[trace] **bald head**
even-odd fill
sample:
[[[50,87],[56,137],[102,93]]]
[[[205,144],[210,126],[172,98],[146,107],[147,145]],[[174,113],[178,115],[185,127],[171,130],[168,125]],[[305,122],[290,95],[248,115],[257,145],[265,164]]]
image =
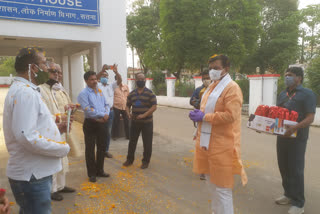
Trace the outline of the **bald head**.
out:
[[[63,80],[63,73],[60,65],[59,64],[55,64],[55,67],[58,73],[58,80],[61,84]]]

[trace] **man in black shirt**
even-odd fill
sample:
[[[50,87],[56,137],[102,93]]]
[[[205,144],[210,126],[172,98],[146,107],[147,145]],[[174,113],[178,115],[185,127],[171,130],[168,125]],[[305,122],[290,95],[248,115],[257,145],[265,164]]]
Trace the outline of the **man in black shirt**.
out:
[[[129,166],[133,164],[134,160],[134,156],[136,148],[137,142],[141,132],[142,132],[143,146],[144,147],[143,158],[141,168],[143,169],[148,168],[151,156],[152,150],[153,128],[153,118],[152,114],[156,111],[157,105],[157,101],[156,97],[151,90],[145,87],[145,76],[142,72],[136,75],[136,82],[137,88],[130,93],[127,99],[127,106],[126,110],[129,117],[132,121],[130,133],[130,138],[127,159],[123,166]],[[132,114],[130,114],[130,109],[132,106]]]
[[[304,205],[305,201],[304,192],[304,178],[305,156],[306,147],[309,134],[309,127],[314,120],[316,108],[316,95],[309,89],[302,87],[303,78],[304,76],[302,67],[291,67],[286,71],[285,78],[287,89],[281,92],[277,101],[277,106],[283,107],[289,109],[289,110],[298,112],[299,116],[297,125],[288,127],[284,137],[278,136],[277,141],[277,149],[278,163],[282,179],[282,183],[284,190],[284,196],[276,199],[276,203],[282,205],[291,204],[292,206],[289,210],[289,214],[300,214],[304,213]],[[297,131],[297,138],[290,138],[291,135]]]

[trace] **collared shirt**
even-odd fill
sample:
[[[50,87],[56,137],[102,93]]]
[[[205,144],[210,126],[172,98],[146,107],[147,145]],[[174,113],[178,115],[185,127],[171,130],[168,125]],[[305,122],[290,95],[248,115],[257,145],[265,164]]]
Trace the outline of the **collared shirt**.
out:
[[[6,145],[10,156],[7,168],[7,176],[12,179],[22,181],[30,181],[33,174],[38,179],[52,175],[58,172],[62,169],[61,162],[61,158],[66,156],[70,149],[69,145],[61,141],[60,133],[51,114],[46,105],[42,100],[39,92],[39,88],[25,79],[17,76],[10,88],[5,100],[3,119],[3,127]]]
[[[132,107],[132,110],[133,120],[137,122],[152,122],[153,118],[153,116],[151,115],[143,119],[137,120],[137,116],[146,113],[153,105],[157,105],[157,101],[156,97],[151,90],[145,87],[142,93],[140,94],[138,93],[138,89],[133,90],[129,95],[127,99],[127,105],[129,108]]]
[[[125,110],[126,108],[127,98],[129,94],[129,89],[127,85],[123,84],[122,85],[122,86],[117,87],[114,92],[114,107],[121,110]]]
[[[114,103],[114,92],[117,87],[118,87],[117,82],[113,82],[115,83],[105,85],[100,83],[98,83],[98,87],[101,89],[104,96],[106,100],[106,102],[110,107],[111,108],[113,107]]]
[[[277,106],[283,107],[289,109],[287,110],[293,111],[291,110],[298,112],[299,115],[297,123],[303,121],[308,113],[315,113],[316,111],[316,97],[314,93],[309,89],[305,88],[300,85],[291,93],[287,90],[284,90],[279,94],[277,102]],[[304,139],[304,140],[308,139],[309,133],[309,125],[308,127],[300,129],[298,131],[297,139]]]
[[[85,118],[98,119],[103,117],[107,114],[109,115],[110,112],[110,108],[105,99],[103,95],[102,90],[98,88],[95,91],[91,88],[87,87],[81,91],[77,99],[79,104],[80,104],[85,114]]]

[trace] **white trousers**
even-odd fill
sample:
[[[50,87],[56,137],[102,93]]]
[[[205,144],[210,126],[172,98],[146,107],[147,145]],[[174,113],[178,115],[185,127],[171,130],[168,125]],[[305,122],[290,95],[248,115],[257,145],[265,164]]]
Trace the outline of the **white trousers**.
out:
[[[62,190],[65,186],[66,182],[66,174],[62,169],[61,171],[53,175],[52,180],[52,193]]]
[[[217,186],[211,182],[210,181],[210,175],[206,175],[206,182],[212,195],[212,200],[211,204],[213,213],[211,214],[234,214],[233,203],[232,189],[230,188],[222,188]]]
[[[52,193],[62,190],[65,187],[66,183],[66,174],[69,170],[68,162],[68,158],[66,157],[65,157],[61,159],[62,165],[62,170],[52,176]]]

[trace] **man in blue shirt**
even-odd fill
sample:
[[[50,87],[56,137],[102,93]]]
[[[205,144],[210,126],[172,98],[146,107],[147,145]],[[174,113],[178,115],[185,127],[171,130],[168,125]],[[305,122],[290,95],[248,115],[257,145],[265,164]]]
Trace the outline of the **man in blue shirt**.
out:
[[[87,85],[87,87],[81,91],[78,97],[78,102],[81,106],[84,112],[85,116],[85,120],[83,125],[83,129],[85,138],[85,153],[87,169],[88,176],[90,182],[96,182],[96,177],[109,177],[110,175],[104,172],[104,155],[106,148],[105,142],[108,134],[105,124],[108,120],[110,111],[110,108],[107,104],[101,90],[97,85],[98,83],[96,73],[92,71],[89,71],[84,74],[84,78]],[[95,158],[95,144],[97,144],[97,148],[96,159]]]
[[[280,93],[277,102],[277,106],[283,107],[289,110],[298,112],[299,116],[297,121],[297,125],[288,127],[284,137],[279,136],[277,139],[277,149],[278,163],[282,179],[282,183],[284,190],[284,195],[277,199],[276,200],[276,204],[283,205],[291,204],[288,214],[300,214],[304,213],[304,205],[305,201],[304,192],[304,178],[305,156],[306,147],[309,134],[309,127],[314,120],[316,108],[316,95],[309,89],[302,87],[302,85],[304,74],[303,69],[299,67],[291,67],[286,71],[285,78],[285,83],[288,88]],[[297,138],[290,138],[291,135],[297,131]]]

